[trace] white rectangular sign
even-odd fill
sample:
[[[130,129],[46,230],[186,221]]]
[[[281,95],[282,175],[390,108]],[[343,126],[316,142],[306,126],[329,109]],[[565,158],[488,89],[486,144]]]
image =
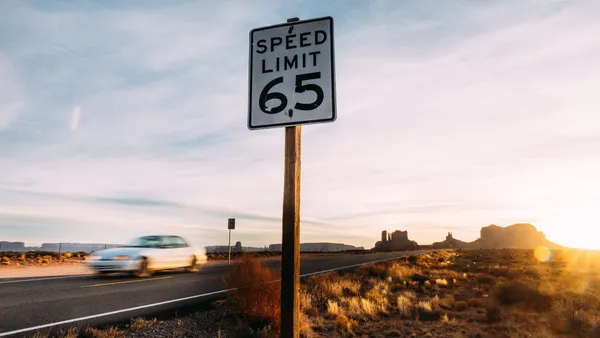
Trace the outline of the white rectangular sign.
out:
[[[315,123],[334,122],[336,117],[334,54],[333,17],[322,18],[293,22],[254,29],[250,33],[249,92],[248,128],[252,130]]]

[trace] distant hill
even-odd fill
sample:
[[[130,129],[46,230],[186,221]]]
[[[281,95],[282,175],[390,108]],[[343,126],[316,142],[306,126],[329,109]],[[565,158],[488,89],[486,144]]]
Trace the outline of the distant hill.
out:
[[[300,243],[300,251],[305,252],[336,252],[345,251],[364,250],[364,247],[358,247],[341,243],[318,242],[316,243]],[[282,250],[282,244],[269,244],[269,250],[278,252]]]
[[[481,228],[480,234],[480,238],[472,242],[464,242],[453,238],[450,232],[444,241],[433,243],[433,248],[480,248],[484,249],[507,248],[532,249],[541,246],[555,249],[563,247],[547,240],[544,233],[538,230],[535,226],[525,223],[520,223],[505,227],[501,227],[494,224]]]
[[[265,247],[246,247],[242,246],[241,242],[237,241],[236,244],[231,246],[231,252],[256,252],[267,251],[269,250]],[[217,245],[215,246],[206,246],[205,248],[207,253],[226,253],[230,250],[228,245]]]

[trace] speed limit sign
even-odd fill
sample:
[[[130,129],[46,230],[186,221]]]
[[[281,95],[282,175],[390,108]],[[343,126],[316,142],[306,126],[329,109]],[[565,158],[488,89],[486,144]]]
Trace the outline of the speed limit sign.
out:
[[[249,98],[248,128],[252,130],[259,129],[318,123],[333,122],[336,118],[333,17],[322,18],[293,22],[254,29],[250,33]]]

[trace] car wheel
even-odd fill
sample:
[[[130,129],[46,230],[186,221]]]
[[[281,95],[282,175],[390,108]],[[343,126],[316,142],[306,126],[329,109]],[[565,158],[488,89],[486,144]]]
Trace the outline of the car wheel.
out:
[[[196,256],[193,256],[191,260],[191,262],[189,266],[187,267],[187,271],[190,272],[196,272],[198,271],[197,264],[197,260]]]
[[[148,268],[148,259],[145,257],[143,257],[142,259],[141,257],[139,269],[134,271],[134,275],[138,277],[148,277],[152,274],[150,270]]]

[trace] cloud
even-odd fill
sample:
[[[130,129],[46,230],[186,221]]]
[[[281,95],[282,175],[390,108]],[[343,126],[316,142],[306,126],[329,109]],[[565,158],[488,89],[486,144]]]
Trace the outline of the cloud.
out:
[[[599,68],[600,44],[593,32],[600,30],[597,5],[580,2],[511,2],[477,4],[461,1],[432,5],[422,2],[374,1],[323,5],[316,2],[283,6],[273,1],[207,4],[187,1],[160,5],[105,5],[82,3],[71,6],[23,4],[9,6],[0,27],[21,39],[0,41],[5,61],[0,57],[0,71],[15,79],[19,108],[0,135],[0,185],[9,190],[0,191],[0,229],[17,215],[24,237],[48,218],[57,231],[44,233],[44,240],[61,240],[64,235],[83,242],[91,235],[110,242],[120,240],[105,229],[120,229],[119,237],[157,231],[181,232],[209,245],[226,241],[226,218],[235,217],[241,220],[235,234],[244,245],[262,245],[280,242],[283,177],[283,129],[251,132],[246,129],[248,30],[293,16],[310,17],[332,14],[336,21],[336,62],[339,117],[335,123],[303,128],[301,207],[303,241],[342,241],[370,248],[382,230],[406,229],[421,242],[441,240],[449,228],[460,240],[475,235],[482,225],[535,220],[548,235],[559,236],[562,226],[549,222],[553,210],[563,208],[567,196],[584,206],[600,189],[595,173],[600,170],[597,152]],[[64,112],[72,109],[70,128],[78,133],[64,134]],[[85,107],[85,123],[79,123],[81,107]]]
[[[71,118],[69,126],[72,131],[74,131],[78,128],[79,122],[81,115],[81,108],[78,106],[74,108],[71,114]]]
[[[8,128],[18,117],[24,106],[24,96],[21,82],[8,56],[0,50],[0,132],[4,129]]]

